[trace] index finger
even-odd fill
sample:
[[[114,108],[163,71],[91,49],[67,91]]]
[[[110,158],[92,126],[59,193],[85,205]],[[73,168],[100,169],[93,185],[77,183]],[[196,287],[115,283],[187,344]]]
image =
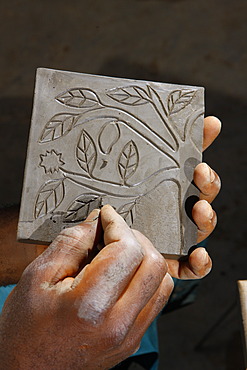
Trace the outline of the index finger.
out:
[[[136,271],[143,259],[144,255],[141,245],[137,240],[134,234],[119,214],[117,214],[111,206],[107,205],[101,209],[101,221],[104,232],[104,240],[106,245],[99,253],[90,264],[85,267],[82,271],[75,279],[72,289],[79,292],[77,300],[78,315],[82,319],[89,321],[93,320],[97,321],[108,309],[114,305],[130,282]]]

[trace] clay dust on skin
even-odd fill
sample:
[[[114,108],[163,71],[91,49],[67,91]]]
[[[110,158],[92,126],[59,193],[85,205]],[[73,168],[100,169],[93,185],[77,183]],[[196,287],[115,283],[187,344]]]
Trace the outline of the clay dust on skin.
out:
[[[72,268],[73,269],[78,263],[78,267],[82,261],[88,257],[88,253],[92,248],[92,240],[94,237],[92,234],[93,229],[85,229],[80,226],[73,226],[75,227],[68,228],[62,231],[56,238],[53,242],[43,254],[38,257],[36,261],[36,266],[37,270],[41,271],[50,270],[55,273],[58,266],[58,262],[61,263],[66,257],[69,257],[71,265],[67,267],[68,269]],[[94,221],[99,217],[95,217],[92,221]],[[84,223],[90,223],[88,221]]]
[[[78,298],[75,304],[78,310],[78,317],[86,321],[89,321],[95,324],[99,323],[101,317],[104,312],[115,303],[126,285],[126,280],[130,280],[142,260],[143,256],[140,246],[136,242],[136,247],[131,249],[127,248],[119,250],[116,246],[115,252],[118,259],[107,265],[107,266],[95,280],[93,286],[83,295],[82,300]],[[95,260],[96,260],[103,264],[107,257],[98,255]]]

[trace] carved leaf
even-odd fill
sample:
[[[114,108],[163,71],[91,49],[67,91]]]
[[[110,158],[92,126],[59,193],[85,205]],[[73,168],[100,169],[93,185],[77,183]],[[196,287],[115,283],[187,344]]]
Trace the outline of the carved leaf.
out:
[[[139,160],[139,156],[137,146],[131,139],[124,147],[121,153],[120,154],[118,162],[118,167],[120,175],[124,182],[133,175],[136,170],[138,166]]]
[[[117,211],[123,218],[130,227],[133,224],[135,216],[136,200],[133,200],[135,201],[123,205],[120,207],[119,208]]]
[[[185,108],[186,106],[190,104],[195,94],[195,91],[191,90],[192,91],[186,90],[176,90],[169,94],[168,99],[168,110],[169,114],[177,113],[178,112]]]
[[[108,96],[114,100],[120,103],[121,103],[134,106],[146,104],[150,102],[150,99],[146,91],[138,86],[130,86],[128,87],[116,88],[107,93]]]
[[[51,118],[51,119],[45,126],[43,131],[40,137],[39,142],[42,143],[52,141],[66,135],[73,128],[78,116],[77,114],[60,113],[55,115]]]
[[[88,133],[84,130],[82,130],[81,136],[80,136],[76,150],[76,155],[79,166],[90,175],[91,175],[92,172],[95,166],[97,155],[95,143]]]
[[[55,99],[59,102],[67,106],[73,107],[76,108],[91,108],[100,103],[98,97],[95,92],[92,91],[88,89],[82,88],[73,88],[69,90],[58,95]]]
[[[100,150],[105,154],[109,154],[111,152],[112,148],[120,138],[120,130],[119,125],[117,120],[115,121],[107,122],[102,128],[100,132],[98,141]]]
[[[82,194],[73,201],[70,205],[67,210],[67,213],[64,219],[64,222],[79,222],[85,220],[88,215],[92,210],[96,208],[100,208],[102,204],[102,196],[100,196],[93,194]]]
[[[64,186],[64,182],[63,184],[64,179],[60,179],[56,180],[50,180],[45,183],[40,189],[38,193],[35,205],[35,209],[34,213],[35,219],[39,217],[42,217],[46,215],[56,209],[60,204],[64,198],[65,191]]]

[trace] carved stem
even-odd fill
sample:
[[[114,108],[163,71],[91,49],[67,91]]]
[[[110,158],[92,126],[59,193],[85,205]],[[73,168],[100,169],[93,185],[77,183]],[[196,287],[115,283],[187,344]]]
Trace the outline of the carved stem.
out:
[[[86,117],[84,116],[96,113],[92,110],[88,112],[82,114],[81,116],[77,121],[76,126],[80,125],[93,120],[102,118],[119,120],[119,117],[111,115],[113,110],[119,111],[126,116],[126,120],[121,120],[121,122],[143,139],[151,145],[157,150],[164,154],[168,157],[175,163],[178,168],[179,164],[174,155],[178,152],[176,152],[171,148],[170,144],[167,144],[161,136],[157,134],[148,127],[147,124],[126,111],[118,108],[109,107],[101,108],[101,114],[102,115],[94,115],[91,117]],[[136,128],[136,122],[140,123],[139,124],[139,128]],[[105,108],[106,114],[102,112]],[[175,154],[171,155],[171,150]],[[153,139],[150,138],[150,134],[152,135]],[[81,117],[85,119],[80,120]],[[166,147],[169,145],[169,148]],[[148,132],[148,137],[147,135]]]
[[[162,121],[170,134],[174,140],[176,146],[174,149],[173,147],[171,148],[175,151],[178,151],[179,147],[179,144],[178,137],[167,119],[164,117],[167,117],[162,114],[161,113],[159,109],[154,102],[151,102],[152,105]],[[166,112],[165,108],[161,100],[161,99],[159,100],[163,110]]]
[[[129,198],[134,197],[141,196],[145,195],[148,191],[147,189],[153,189],[161,182],[173,179],[177,179],[179,171],[178,169],[170,168],[169,169],[165,168],[161,169],[142,181],[136,184],[130,185],[122,185],[109,183],[109,182],[91,178],[82,174],[68,171],[68,170],[60,168],[61,173],[69,180],[79,185],[87,188],[100,194],[104,193],[105,194],[122,198]]]
[[[129,112],[121,108],[112,107],[107,105],[105,105],[105,107],[110,109],[119,111],[127,115],[139,123],[143,127],[153,136],[154,136],[164,144],[167,146],[168,146],[169,150],[176,151],[178,150],[176,149],[174,149],[172,145],[169,143],[170,142],[152,130],[147,124],[147,123],[141,120],[133,115]],[[132,125],[132,128],[135,132],[135,127],[134,129]],[[160,113],[160,115],[162,119],[162,115]],[[154,104],[153,104],[154,106],[156,105]],[[168,127],[167,128],[169,131]],[[136,131],[139,133],[137,130]]]
[[[190,132],[193,125],[198,118],[204,114],[204,109],[201,109],[201,110],[193,112],[188,118],[186,121],[184,128],[184,134],[183,141],[185,141],[189,132]],[[197,148],[198,151],[201,152],[201,148]],[[190,138],[191,140],[191,135]]]

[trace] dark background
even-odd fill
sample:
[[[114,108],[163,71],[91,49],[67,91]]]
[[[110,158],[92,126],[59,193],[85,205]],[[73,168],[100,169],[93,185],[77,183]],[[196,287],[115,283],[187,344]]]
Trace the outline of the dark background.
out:
[[[206,113],[218,116],[223,121],[223,132],[213,146],[206,153],[204,159],[221,175],[223,186],[221,194],[214,203],[219,219],[217,229],[210,239],[208,248],[214,261],[214,268],[210,276],[201,282],[196,303],[180,310],[167,314],[160,319],[160,330],[161,369],[187,370],[233,370],[244,369],[240,329],[240,313],[237,302],[238,295],[236,281],[247,278],[246,259],[247,255],[246,242],[247,238],[246,217],[246,142],[247,126],[246,122],[247,50],[246,44],[247,30],[247,2],[243,0],[165,0],[155,1],[94,0],[90,1],[76,0],[71,1],[57,0],[0,0],[0,146],[1,150],[0,163],[1,172],[0,203],[18,203],[20,199],[28,133],[30,121],[36,67],[44,67],[90,73],[175,83],[206,86]],[[219,324],[196,352],[195,348],[218,320]]]

